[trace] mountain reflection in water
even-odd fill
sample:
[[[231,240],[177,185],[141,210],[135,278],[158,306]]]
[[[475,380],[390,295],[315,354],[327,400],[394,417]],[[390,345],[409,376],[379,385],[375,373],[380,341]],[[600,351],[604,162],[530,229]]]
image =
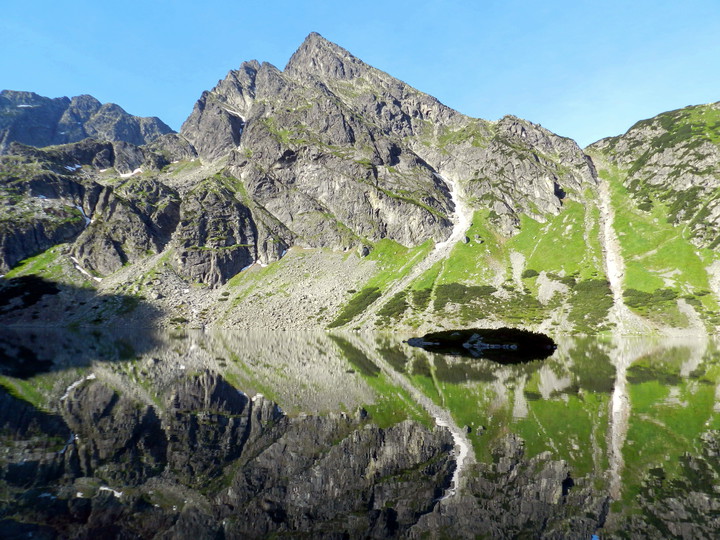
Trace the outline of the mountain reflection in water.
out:
[[[339,535],[383,537],[449,534],[455,537],[493,536],[576,537],[603,535],[710,538],[720,527],[720,497],[715,489],[720,471],[720,352],[715,340],[559,338],[555,353],[544,361],[505,366],[483,359],[435,354],[404,344],[399,336],[375,334],[185,332],[129,335],[44,330],[0,334],[0,433],[2,437],[0,531],[4,537],[32,534],[36,537],[188,536],[238,538],[278,534]]]

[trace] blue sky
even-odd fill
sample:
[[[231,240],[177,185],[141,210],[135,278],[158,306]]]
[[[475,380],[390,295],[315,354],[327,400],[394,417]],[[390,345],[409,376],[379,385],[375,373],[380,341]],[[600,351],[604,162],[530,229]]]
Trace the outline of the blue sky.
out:
[[[0,30],[0,88],[33,91],[51,97],[89,93],[104,102],[116,102],[133,115],[158,116],[178,130],[200,94],[245,60],[256,59],[282,67],[309,32],[316,31],[366,61],[466,114],[491,120],[513,113],[586,145],[602,137],[622,133],[638,120],[674,108],[720,100],[720,0],[636,0],[626,1],[504,0],[447,1],[435,0],[358,2],[279,0],[269,2],[158,0],[101,2],[80,0],[3,0]]]

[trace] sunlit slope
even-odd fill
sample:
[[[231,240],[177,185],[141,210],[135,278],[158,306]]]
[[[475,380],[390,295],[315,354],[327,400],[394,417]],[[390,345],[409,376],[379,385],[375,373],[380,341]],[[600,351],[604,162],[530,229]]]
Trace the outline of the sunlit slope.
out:
[[[712,330],[720,323],[718,312],[718,260],[717,247],[720,240],[720,209],[718,205],[720,189],[720,109],[717,103],[689,107],[660,114],[652,118],[638,122],[622,135],[601,140],[586,149],[598,168],[601,179],[609,183],[615,212],[615,227],[625,263],[624,293],[627,306],[657,325],[693,329],[705,326]]]
[[[494,228],[490,211],[476,210],[464,242],[456,243],[448,257],[434,265],[402,291],[391,298],[382,298],[382,289],[371,291],[372,282],[344,307],[343,316],[334,323],[353,327],[353,315],[359,319],[364,307],[377,300],[382,303],[374,322],[375,327],[398,325],[413,328],[441,325],[519,325],[553,330],[592,333],[609,328],[607,318],[612,298],[605,274],[599,234],[599,212],[588,191],[586,204],[568,200],[558,215],[541,222],[526,216],[522,216],[518,235],[510,237],[503,236]]]
[[[623,285],[623,301],[630,309],[658,326],[692,329],[705,326],[712,331],[720,322],[720,315],[718,311],[716,270],[720,265],[717,261],[720,257],[715,249],[694,244],[692,239],[691,222],[672,222],[672,208],[660,201],[646,208],[627,187],[628,171],[609,166],[600,170],[600,177],[610,184],[612,201],[615,212],[614,228],[616,232],[625,266]]]

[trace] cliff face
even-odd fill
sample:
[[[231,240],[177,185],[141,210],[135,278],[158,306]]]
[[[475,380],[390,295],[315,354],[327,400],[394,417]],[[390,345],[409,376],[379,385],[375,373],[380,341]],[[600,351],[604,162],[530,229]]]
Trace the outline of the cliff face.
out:
[[[130,176],[132,171],[143,167],[155,170],[166,162],[161,156],[127,143],[103,143],[87,139],[82,142],[46,150],[33,149],[19,145],[12,145],[13,155],[0,157],[3,199],[0,214],[0,271],[6,272],[19,261],[61,243],[72,243],[71,255],[80,260],[83,267],[100,275],[114,272],[123,265],[149,253],[162,251],[178,223],[178,195],[163,184],[152,179],[136,177],[127,180],[120,186],[102,183],[100,170],[111,169],[117,174]]]
[[[203,94],[181,131],[207,160],[229,156],[229,171],[244,182],[250,196],[276,215],[288,228],[301,234],[308,245],[345,245],[388,237],[406,245],[415,245],[430,237],[438,241],[449,235],[450,217],[455,208],[450,196],[451,185],[443,176],[460,183],[462,193],[479,207],[492,209],[496,214],[495,222],[506,235],[517,231],[521,212],[543,220],[546,215],[559,213],[564,197],[583,199],[582,190],[596,183],[593,166],[574,142],[555,135],[531,123],[509,116],[496,123],[471,119],[441,104],[435,99],[370,66],[316,34],[309,35],[282,72],[271,65],[249,62],[232,72],[211,91]],[[341,231],[317,233],[318,215],[323,215],[356,236],[344,239]]]

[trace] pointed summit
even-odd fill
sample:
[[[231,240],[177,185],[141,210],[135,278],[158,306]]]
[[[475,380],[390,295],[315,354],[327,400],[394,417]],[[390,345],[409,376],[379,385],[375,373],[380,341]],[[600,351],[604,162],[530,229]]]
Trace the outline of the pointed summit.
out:
[[[285,68],[285,72],[292,75],[301,77],[310,75],[322,78],[351,79],[359,76],[369,68],[369,66],[338,45],[329,41],[316,32],[312,32],[306,38],[297,51],[293,54]]]

